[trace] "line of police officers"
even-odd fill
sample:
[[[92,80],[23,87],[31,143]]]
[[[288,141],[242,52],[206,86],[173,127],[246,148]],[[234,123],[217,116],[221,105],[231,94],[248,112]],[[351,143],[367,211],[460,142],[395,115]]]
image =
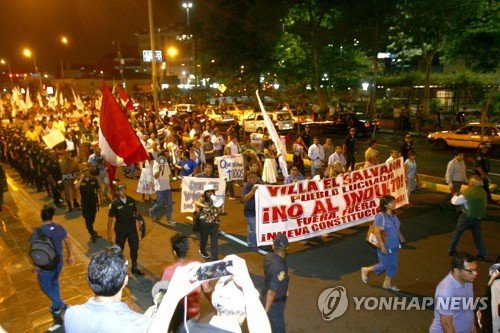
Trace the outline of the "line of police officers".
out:
[[[81,193],[82,213],[88,233],[93,243],[99,237],[93,226],[99,206],[104,203],[101,185],[93,174],[92,167],[86,164],[80,172],[80,163],[70,152],[65,150],[64,143],[50,149],[37,140],[29,140],[19,128],[0,128],[0,157],[2,162],[6,162],[18,172],[24,184],[34,187],[40,192],[46,190],[47,194],[52,197],[54,204],[60,208],[64,208],[63,193],[69,213],[80,208],[77,192]],[[132,262],[132,274],[143,275],[142,271],[138,269],[137,262],[139,243],[137,216],[139,216],[134,199],[126,195],[124,185],[117,185],[117,198],[111,202],[109,209],[110,223],[114,224],[115,238],[116,244],[124,249],[125,241],[128,240]],[[108,234],[108,239],[112,238]]]

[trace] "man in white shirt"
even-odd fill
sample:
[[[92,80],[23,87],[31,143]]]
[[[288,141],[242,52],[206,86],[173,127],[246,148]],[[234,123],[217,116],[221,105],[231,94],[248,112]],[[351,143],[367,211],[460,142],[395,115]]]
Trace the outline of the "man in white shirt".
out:
[[[150,133],[149,139],[147,139],[145,148],[147,152],[149,150],[153,147],[153,145],[155,142],[157,146],[159,145],[159,141],[157,137],[156,138],[156,133],[152,132],[153,133]]]
[[[231,156],[232,155],[240,154],[241,152],[240,146],[239,144],[236,136],[232,136],[231,139],[231,141],[227,144],[227,148],[229,148]]]
[[[328,165],[329,165],[333,166],[336,161],[340,162],[340,165],[341,163],[343,169],[345,169],[346,163],[346,159],[343,153],[343,151],[342,146],[336,146],[335,151],[328,159]]]
[[[446,171],[445,176],[445,180],[449,187],[450,193],[443,198],[439,204],[439,208],[442,209],[446,204],[450,203],[451,198],[456,194],[460,193],[462,185],[467,182],[466,167],[464,160],[464,154],[461,150],[457,150],[453,159],[448,162]]]
[[[320,144],[319,138],[315,137],[313,141],[313,144],[309,147],[308,152],[308,157],[310,158],[311,164],[311,175],[312,177],[316,175],[317,171],[322,168],[322,164],[325,157],[324,150],[322,146]]]
[[[165,205],[166,209],[166,220],[168,225],[174,226],[176,223],[172,219],[173,206],[171,188],[170,181],[170,177],[171,173],[169,165],[167,162],[166,156],[162,155],[158,157],[158,161],[153,161],[153,173],[155,180],[154,179],[155,186],[155,190],[157,194],[157,200],[154,206],[149,210],[149,214],[153,220],[158,221],[159,219],[155,214],[158,209]]]
[[[215,126],[211,139],[212,143],[214,146],[215,152],[215,156],[223,156],[224,152],[225,142],[223,136],[219,133],[219,129]]]
[[[391,149],[390,154],[389,158],[384,162],[387,163],[392,162],[394,160],[400,157],[400,152],[397,150],[392,150]]]

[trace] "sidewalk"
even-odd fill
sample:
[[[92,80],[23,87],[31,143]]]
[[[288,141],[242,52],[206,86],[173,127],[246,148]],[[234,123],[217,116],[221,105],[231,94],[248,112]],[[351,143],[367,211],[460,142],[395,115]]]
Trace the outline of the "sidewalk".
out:
[[[0,269],[0,326],[8,332],[46,332],[53,324],[51,315],[48,310],[51,301],[40,291],[29,255],[29,238],[33,229],[40,224],[40,212],[43,202],[37,200],[18,184],[18,178],[8,166],[4,166],[8,176],[9,192],[4,193],[4,204],[3,209],[0,213],[0,255],[2,262]],[[86,270],[89,260],[81,246],[76,240],[72,239],[76,263],[72,266],[68,266],[66,257],[60,280],[60,287],[63,300],[69,304],[80,304],[85,302],[92,294],[86,280]],[[124,301],[128,303],[131,308],[139,310],[139,308],[131,298],[129,290],[124,289]]]

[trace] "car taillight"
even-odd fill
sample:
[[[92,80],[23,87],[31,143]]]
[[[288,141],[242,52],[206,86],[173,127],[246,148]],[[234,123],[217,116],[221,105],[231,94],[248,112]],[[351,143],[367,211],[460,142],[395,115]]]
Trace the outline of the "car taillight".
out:
[[[365,122],[364,125],[366,127],[370,127],[370,123],[369,122]]]

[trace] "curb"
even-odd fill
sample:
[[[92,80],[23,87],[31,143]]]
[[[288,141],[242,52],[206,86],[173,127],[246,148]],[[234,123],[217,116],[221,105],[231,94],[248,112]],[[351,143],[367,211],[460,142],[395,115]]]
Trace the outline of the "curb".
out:
[[[423,180],[418,182],[418,187],[423,188],[425,188],[435,192],[444,193],[448,193],[450,192],[448,184],[438,183],[426,180]],[[492,199],[497,202],[500,201],[500,195],[496,194],[492,194]],[[490,184],[490,190],[495,190],[498,186],[495,184]],[[419,173],[418,177],[426,178],[427,177],[432,178],[431,176],[421,175]],[[467,185],[463,185],[462,189],[465,189],[469,187]]]

